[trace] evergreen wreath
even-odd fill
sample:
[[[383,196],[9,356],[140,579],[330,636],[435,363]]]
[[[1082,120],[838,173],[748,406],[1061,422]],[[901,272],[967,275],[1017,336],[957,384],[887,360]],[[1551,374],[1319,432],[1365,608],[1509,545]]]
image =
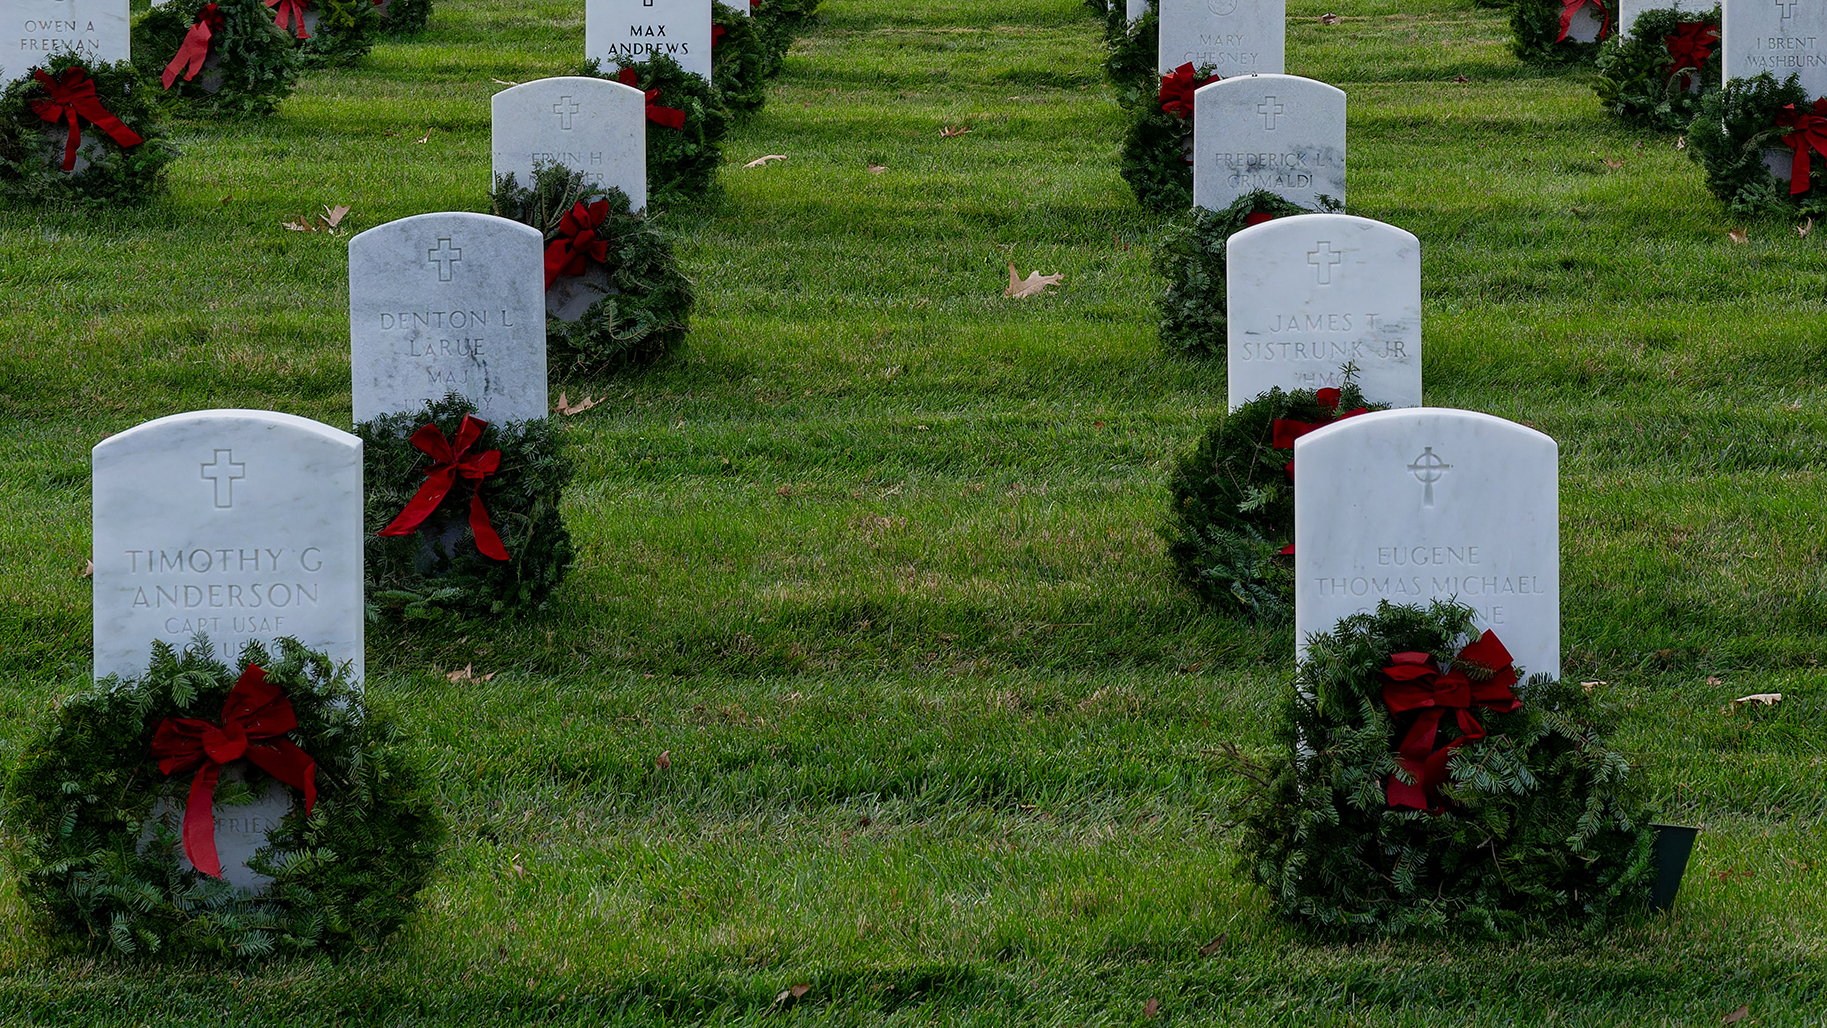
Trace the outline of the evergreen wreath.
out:
[[[392,36],[404,36],[418,33],[424,29],[432,12],[433,0],[385,0],[385,3],[376,3],[381,19],[381,30]]]
[[[454,393],[415,412],[379,416],[354,427],[364,446],[364,506],[366,590],[372,617],[389,614],[430,620],[448,612],[469,616],[497,615],[512,609],[542,606],[571,568],[574,549],[559,512],[562,491],[575,471],[558,426],[548,418],[505,424],[489,422],[469,451],[475,457],[499,449],[499,469],[476,482],[461,477],[416,532],[395,537],[378,534],[403,512],[424,483],[433,459],[412,444],[412,435],[427,424],[435,424],[446,440],[456,441],[464,418],[477,408],[469,401]],[[470,519],[472,492],[483,500],[488,521],[506,548],[509,560],[494,560],[480,553]]]
[[[750,17],[763,43],[765,57],[764,74],[769,77],[777,76],[784,65],[785,55],[796,40],[810,32],[816,20],[821,0],[750,0]]]
[[[274,24],[272,11],[257,0],[176,0],[152,8],[134,21],[131,44],[135,66],[148,84],[159,84],[206,11],[210,15],[206,53],[213,66],[180,66],[163,95],[192,114],[229,116],[268,115],[292,92],[301,62],[293,48],[291,36]]]
[[[144,202],[162,187],[165,168],[180,152],[170,143],[158,116],[156,87],[141,77],[129,61],[88,63],[75,54],[57,54],[41,67],[52,79],[63,82],[69,69],[83,70],[103,108],[142,141],[123,145],[85,116],[81,116],[81,148],[73,171],[62,170],[68,135],[67,113],[54,123],[40,116],[37,107],[51,103],[49,91],[31,71],[7,84],[0,96],[0,198],[23,203],[61,201],[91,204]]]
[[[1118,2],[1107,25],[1106,38],[1107,54],[1103,65],[1106,76],[1115,88],[1119,105],[1127,108],[1145,104],[1154,93],[1159,81],[1158,64],[1159,20],[1155,6],[1151,3],[1141,19],[1129,24],[1123,2]]]
[[[713,192],[713,185],[722,162],[721,143],[729,130],[733,116],[720,94],[701,76],[685,71],[669,56],[657,53],[641,61],[618,61],[616,68],[606,69],[596,58],[585,62],[577,73],[624,82],[618,72],[631,68],[636,79],[632,86],[649,92],[659,90],[652,103],[683,112],[684,122],[678,130],[649,121],[646,144],[649,211],[670,205],[700,202]]]
[[[713,0],[712,9],[712,80],[728,108],[737,116],[745,116],[761,109],[765,104],[765,70],[767,62],[766,48],[750,17],[720,2]]]
[[[1512,48],[1519,60],[1538,65],[1556,65],[1592,62],[1603,43],[1616,33],[1616,0],[1513,0],[1511,8]],[[1604,26],[1595,42],[1583,43],[1571,38],[1561,39],[1563,13],[1577,14],[1586,6],[1595,7]]]
[[[1190,64],[1184,64],[1169,75],[1161,77],[1155,95],[1143,103],[1125,99],[1131,118],[1122,150],[1120,172],[1143,208],[1160,212],[1184,210],[1192,205],[1193,174],[1192,159],[1194,124],[1193,93],[1200,87],[1219,80],[1218,74],[1196,72]]]
[[[1271,192],[1259,190],[1237,200],[1220,212],[1197,208],[1166,226],[1153,258],[1155,269],[1169,283],[1159,301],[1159,339],[1169,352],[1191,356],[1223,355],[1227,349],[1226,292],[1226,246],[1230,236],[1246,227],[1278,217],[1314,212]],[[1340,210],[1336,203],[1322,206],[1323,212]]]
[[[367,55],[372,48],[375,36],[383,29],[383,18],[371,0],[278,0],[276,8],[282,10],[287,4],[296,2],[301,12],[305,3],[318,14],[317,25],[309,30],[309,38],[299,38],[291,13],[274,16],[287,18],[284,28],[295,38],[298,52],[304,66],[313,68],[349,65]]]
[[[181,654],[155,641],[146,674],[123,681],[113,675],[61,704],[27,744],[6,785],[5,816],[11,837],[7,853],[39,930],[100,952],[151,957],[254,958],[277,954],[332,952],[373,944],[403,923],[434,868],[445,830],[424,770],[406,746],[403,731],[391,717],[367,707],[344,667],[290,639],[279,639],[276,663],[259,643],[248,643],[233,668],[218,661],[207,639],[199,635]],[[309,814],[295,804],[247,866],[273,879],[264,893],[248,897],[222,879],[179,868],[179,836],[153,812],[161,797],[182,812],[190,774],[163,775],[151,744],[164,718],[196,718],[219,724],[226,697],[250,663],[282,689],[297,717],[297,727],[283,736],[315,761],[316,799]],[[254,798],[247,786],[224,779],[215,792],[216,803],[230,806]]]
[[[1597,62],[1599,75],[1593,87],[1606,110],[1632,124],[1664,130],[1685,130],[1698,113],[1705,94],[1717,90],[1722,70],[1722,52],[1719,46],[1720,8],[1716,5],[1709,14],[1699,16],[1671,9],[1642,12],[1636,19],[1631,36],[1613,35],[1601,45]]]
[[[1228,747],[1230,766],[1250,780],[1238,809],[1243,835],[1239,869],[1267,890],[1280,914],[1308,928],[1335,934],[1391,936],[1428,931],[1504,938],[1574,925],[1596,932],[1624,912],[1648,906],[1653,837],[1627,758],[1606,742],[1618,719],[1575,683],[1535,675],[1519,687],[1503,646],[1474,628],[1472,608],[1440,601],[1425,609],[1382,602],[1376,611],[1344,618],[1330,633],[1315,633],[1282,707],[1274,752],[1264,765]],[[1393,713],[1386,688],[1400,701],[1404,682],[1418,675],[1449,684],[1448,665],[1471,695],[1456,704],[1485,734],[1466,731],[1466,719],[1441,718],[1432,748],[1444,781],[1427,793],[1434,812],[1401,806],[1428,784],[1398,752],[1424,710]]]
[[[1708,188],[1735,214],[1813,215],[1827,214],[1827,158],[1808,157],[1807,189],[1798,193],[1793,190],[1794,155],[1797,142],[1806,148],[1811,137],[1827,142],[1827,111],[1822,100],[1810,97],[1795,74],[1781,83],[1766,71],[1751,79],[1734,79],[1703,97],[1698,115],[1687,130],[1688,154],[1703,167]],[[1767,155],[1783,170],[1779,176],[1766,162]]]
[[[492,199],[492,213],[539,228],[549,245],[566,233],[568,214],[576,230],[575,208],[583,203],[595,220],[589,228],[604,257],[578,264],[603,268],[609,292],[595,302],[574,322],[547,314],[547,350],[556,374],[593,375],[651,363],[680,344],[688,332],[696,293],[676,260],[670,240],[659,231],[654,218],[630,210],[629,198],[619,189],[600,190],[581,172],[556,163],[535,165],[533,182],[522,188],[511,173],[499,177]]]
[[[1168,521],[1161,534],[1183,583],[1206,602],[1227,613],[1271,624],[1287,622],[1293,611],[1292,561],[1284,557],[1291,549],[1294,525],[1292,440],[1311,428],[1389,405],[1367,403],[1354,380],[1356,369],[1348,365],[1342,388],[1288,391],[1274,388],[1217,417],[1196,446],[1179,458],[1171,475]]]

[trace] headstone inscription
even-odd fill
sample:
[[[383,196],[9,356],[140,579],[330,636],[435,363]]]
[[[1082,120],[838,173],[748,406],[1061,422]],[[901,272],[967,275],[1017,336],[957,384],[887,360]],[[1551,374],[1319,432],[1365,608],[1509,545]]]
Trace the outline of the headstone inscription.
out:
[[[292,791],[261,770],[248,766],[244,760],[228,764],[221,773],[217,796],[227,794],[234,785],[245,784],[250,797],[245,802],[229,804],[218,801],[213,806],[214,838],[223,879],[240,889],[255,893],[262,892],[272,879],[248,867],[248,861],[268,843],[267,837],[291,810],[295,799]],[[174,837],[181,837],[190,776],[180,775],[163,789],[142,827],[141,850],[155,837],[156,827],[163,826]],[[178,867],[187,871],[195,869],[181,845],[175,850]]]
[[[1311,214],[1277,219],[1237,231],[1227,242],[1228,399],[1232,409],[1277,385],[1286,390],[1340,387],[1342,367],[1355,364],[1358,384],[1369,401],[1410,408],[1422,404],[1420,246],[1417,238],[1405,230],[1370,219],[1338,214]]]
[[[1827,4],[1816,0],[1732,0],[1723,7],[1722,42],[1724,75],[1727,79],[1750,78],[1767,71],[1781,82],[1796,73],[1811,99],[1827,96]]]
[[[1224,79],[1198,89],[1194,103],[1193,203],[1210,210],[1222,210],[1239,198],[1264,189],[1310,209],[1319,206],[1322,195],[1342,202],[1345,197],[1346,161],[1346,93],[1330,85],[1300,76],[1266,74]]]
[[[287,635],[352,665],[358,682],[364,667],[362,466],[360,438],[314,421],[271,411],[207,410],[163,417],[112,436],[92,448],[94,670],[97,677],[143,672],[152,641],[160,639],[180,649],[199,631],[209,636],[221,656],[231,663],[250,639],[272,648],[273,640]]]
[[[1476,609],[1480,626],[1495,632],[1527,674],[1560,674],[1558,449],[1554,439],[1521,425],[1481,413],[1439,407],[1376,412],[1339,421],[1297,439],[1294,451],[1297,659],[1311,633],[1330,631],[1341,618],[1375,608],[1379,600],[1423,605],[1451,597]]]
[[[1620,36],[1629,36],[1638,16],[1646,11],[1655,10],[1675,10],[1698,17],[1710,13],[1718,0],[1616,0],[1616,15],[1614,27]]]
[[[1256,73],[1282,73],[1285,65],[1285,0],[1158,0],[1158,72],[1164,76],[1182,64],[1192,63],[1197,71],[1210,67],[1225,78]]]
[[[130,59],[130,17],[128,0],[0,0],[0,25],[6,33],[0,48],[0,85],[29,73],[32,68],[41,66],[58,53],[73,53],[89,61],[122,61]]]
[[[646,121],[644,92],[627,85],[594,77],[556,77],[532,81],[495,93],[492,99],[493,176],[513,173],[521,186],[530,186],[535,163],[560,164],[584,173],[600,187],[620,187],[630,198],[632,211],[646,208]]]
[[[586,0],[586,57],[601,61],[606,72],[614,68],[618,59],[630,62],[644,60],[656,54],[666,54],[686,70],[711,79],[712,12],[709,0]]]
[[[464,211],[415,215],[378,226],[355,236],[349,243],[352,398],[355,421],[413,410],[453,392],[471,401],[484,421],[520,422],[548,415],[543,255],[544,241],[538,229],[507,219]]]

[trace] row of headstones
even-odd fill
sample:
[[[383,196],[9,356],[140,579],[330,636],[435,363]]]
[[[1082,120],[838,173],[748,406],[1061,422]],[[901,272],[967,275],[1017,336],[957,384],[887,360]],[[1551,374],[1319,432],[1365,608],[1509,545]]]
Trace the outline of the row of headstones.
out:
[[[123,61],[131,59],[129,0],[0,0],[0,28],[6,40],[17,39],[20,46],[0,46],[0,68],[0,84],[27,73],[31,67],[59,52],[71,52],[91,61]],[[671,57],[687,71],[711,78],[712,0],[586,0],[585,56],[603,61],[638,60],[662,53]],[[743,14],[750,14],[750,0],[722,0]],[[307,29],[315,11],[306,9]]]

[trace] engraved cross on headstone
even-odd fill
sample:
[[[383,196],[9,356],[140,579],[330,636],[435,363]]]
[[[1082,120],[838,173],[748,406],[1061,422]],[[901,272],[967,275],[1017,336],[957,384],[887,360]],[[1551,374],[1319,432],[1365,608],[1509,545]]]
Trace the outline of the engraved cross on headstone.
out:
[[[554,113],[558,116],[561,130],[568,131],[573,129],[572,119],[580,110],[580,105],[574,101],[573,97],[567,95],[560,97],[559,101],[552,106]]]
[[[454,264],[461,261],[461,249],[453,247],[451,237],[439,237],[437,247],[428,250],[428,264],[438,264],[439,281],[451,281]]]
[[[1434,483],[1440,480],[1452,466],[1433,453],[1431,446],[1425,446],[1423,454],[1419,456],[1407,467],[1418,480],[1424,484],[1424,494],[1423,507],[1431,509],[1434,505]]]
[[[203,479],[212,481],[215,489],[214,504],[216,508],[228,508],[232,506],[232,485],[233,481],[245,478],[245,462],[233,462],[231,449],[214,449],[214,461],[200,465],[200,472]]]
[[[1274,130],[1277,116],[1284,112],[1284,107],[1275,96],[1271,95],[1266,97],[1264,101],[1258,105],[1258,113],[1264,118],[1266,130]]]
[[[1797,6],[1798,0],[1774,0],[1775,4],[1780,10],[1780,17],[1784,20],[1794,17],[1794,8]]]
[[[1329,241],[1319,241],[1317,250],[1307,252],[1307,263],[1316,267],[1318,285],[1331,285],[1331,269],[1343,261],[1343,253],[1332,250]]]

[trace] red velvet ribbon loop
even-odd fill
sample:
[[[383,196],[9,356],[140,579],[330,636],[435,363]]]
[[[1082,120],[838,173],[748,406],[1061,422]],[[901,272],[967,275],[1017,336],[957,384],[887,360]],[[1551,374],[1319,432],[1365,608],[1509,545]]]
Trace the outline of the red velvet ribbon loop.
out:
[[[656,88],[645,91],[646,115],[650,121],[675,129],[683,129],[686,114],[681,110],[658,106],[654,102],[660,96],[660,90]],[[633,68],[624,67],[617,73],[617,81],[634,88],[638,88],[638,75]]]
[[[198,871],[216,878],[223,878],[216,846],[213,811],[214,793],[223,765],[244,757],[282,783],[303,791],[307,814],[315,803],[315,761],[283,736],[298,727],[294,709],[279,687],[268,681],[264,669],[250,663],[225,699],[220,726],[195,718],[164,718],[156,727],[150,751],[166,776],[195,770],[181,831],[186,856]]]
[[[711,46],[714,49],[728,30],[723,25],[713,25],[713,30]]]
[[[225,19],[216,3],[207,3],[199,10],[196,19],[172,60],[163,71],[161,82],[168,91],[181,73],[187,82],[192,81],[203,68],[209,52],[209,46],[214,34],[223,28]]]
[[[144,140],[102,106],[93,81],[86,70],[78,65],[64,68],[55,79],[40,68],[33,68],[32,75],[50,95],[30,101],[32,109],[43,120],[54,124],[60,120],[68,120],[69,132],[61,168],[66,172],[72,171],[81,141],[80,120],[86,119],[123,147],[137,145]]]
[[[1611,10],[1600,0],[1563,0],[1564,6],[1559,18],[1560,30],[1555,42],[1566,41],[1570,32],[1571,20],[1580,9],[1588,4],[1592,4],[1598,7],[1603,18],[1598,40],[1602,41],[1610,35],[1611,21]]]
[[[377,535],[384,536],[403,536],[414,531],[434,512],[460,476],[476,483],[470,504],[469,523],[479,552],[492,559],[506,561],[509,556],[499,536],[493,528],[480,495],[481,481],[499,469],[501,452],[494,449],[471,457],[469,449],[479,438],[488,423],[466,414],[459,426],[454,447],[435,423],[422,426],[410,439],[414,446],[434,459],[434,464],[426,470],[426,480],[399,515]]]
[[[1203,79],[1198,78],[1193,65],[1189,62],[1173,70],[1169,75],[1163,76],[1158,98],[1163,111],[1179,118],[1191,117],[1194,106],[1194,93],[1201,87],[1220,80],[1221,76],[1214,74]]]
[[[1814,100],[1811,111],[1798,111],[1794,104],[1787,105],[1778,117],[1778,125],[1793,129],[1790,133],[1781,137],[1783,142],[1793,148],[1794,154],[1791,172],[1791,195],[1807,192],[1810,184],[1812,152],[1818,152],[1827,158],[1827,98]]]
[[[1381,693],[1392,714],[1420,711],[1398,746],[1398,765],[1415,780],[1411,784],[1392,773],[1387,784],[1387,801],[1390,806],[1438,812],[1443,808],[1440,790],[1447,780],[1447,764],[1454,750],[1487,734],[1470,710],[1475,706],[1506,714],[1520,708],[1522,702],[1511,692],[1518,679],[1511,656],[1493,632],[1488,631],[1461,651],[1445,673],[1435,667],[1429,654],[1418,652],[1394,653],[1383,673],[1389,680]],[[1447,712],[1453,712],[1460,731],[1460,736],[1436,750],[1439,723]]]
[[[1368,413],[1368,408],[1358,407],[1323,421],[1311,423],[1287,419],[1275,419],[1272,425],[1273,436],[1272,445],[1274,449],[1292,449],[1299,437],[1338,421]],[[1317,390],[1316,397],[1322,407],[1335,412],[1341,398],[1341,390],[1334,388]],[[1294,463],[1291,459],[1284,467],[1290,483],[1293,479]]]
[[[309,0],[264,0],[265,6],[276,9],[274,24],[282,30],[286,29],[289,20],[294,26],[297,40],[305,40],[311,38],[305,26],[304,17]]]
[[[587,205],[580,201],[562,217],[558,236],[548,244],[544,257],[546,289],[550,289],[558,277],[583,275],[589,260],[606,263],[608,252],[608,241],[597,237],[597,232],[608,215],[608,203],[605,199]]]
[[[1669,75],[1673,75],[1686,69],[1701,69],[1712,55],[1714,46],[1721,40],[1716,28],[1704,22],[1691,22],[1678,25],[1674,34],[1665,37],[1665,46],[1671,60]]]

